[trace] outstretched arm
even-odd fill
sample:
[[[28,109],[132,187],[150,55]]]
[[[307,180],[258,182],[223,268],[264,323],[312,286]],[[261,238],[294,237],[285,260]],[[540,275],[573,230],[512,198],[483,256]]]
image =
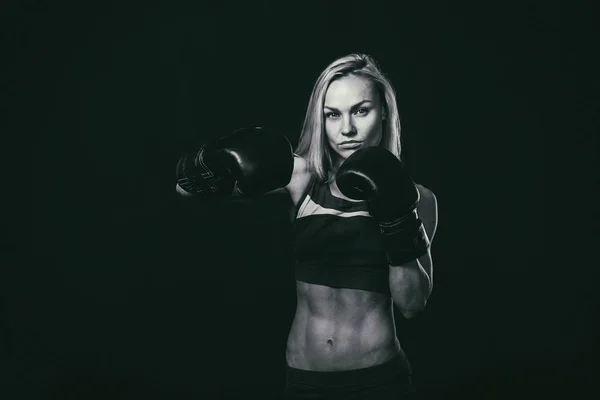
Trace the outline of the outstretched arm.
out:
[[[231,134],[206,143],[199,149],[188,152],[181,157],[176,167],[176,191],[180,194],[187,197],[229,197],[233,194],[248,196],[260,195],[288,185],[292,175],[294,166],[294,159],[290,143],[283,135],[258,128],[245,128],[236,131]]]

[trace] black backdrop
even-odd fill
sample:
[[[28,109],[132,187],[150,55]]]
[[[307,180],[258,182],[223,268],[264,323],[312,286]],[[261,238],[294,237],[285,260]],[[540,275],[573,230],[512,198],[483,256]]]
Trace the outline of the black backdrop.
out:
[[[282,131],[295,145],[312,86],[320,71],[333,59],[354,51],[371,53],[397,87],[406,161],[415,180],[435,191],[439,202],[439,230],[433,245],[435,288],[425,313],[410,322],[397,316],[398,334],[412,362],[423,399],[444,398],[459,392],[466,398],[570,396],[588,389],[597,362],[590,362],[598,300],[594,246],[598,238],[596,217],[597,187],[598,67],[593,51],[597,41],[592,7],[572,2],[503,2],[493,5],[470,1],[411,2],[394,6],[371,2],[318,3],[263,1],[233,3],[201,2],[14,2],[3,7],[8,103],[8,133],[32,141],[25,151],[16,151],[18,171],[33,170],[12,192],[12,198],[31,197],[31,243],[17,268],[2,268],[2,369],[7,398],[72,399],[138,398],[157,399],[276,397],[283,385],[285,343],[295,305],[286,199],[273,197],[246,204],[204,207],[177,197],[174,190],[174,167],[180,152],[190,145],[242,126],[261,125]]]

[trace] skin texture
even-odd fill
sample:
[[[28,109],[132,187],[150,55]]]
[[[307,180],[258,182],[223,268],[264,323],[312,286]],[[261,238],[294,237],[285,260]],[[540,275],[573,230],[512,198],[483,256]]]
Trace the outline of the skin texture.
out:
[[[332,371],[364,368],[388,361],[402,351],[396,335],[393,310],[395,296],[355,289],[339,289],[297,281],[297,308],[287,342],[286,360],[289,366],[299,369],[318,371]],[[385,117],[384,107],[376,90],[366,78],[349,75],[331,83],[326,94],[323,108],[326,135],[332,154],[335,170],[348,157],[362,147],[379,145],[382,137],[382,122]],[[306,160],[296,156],[293,177],[286,188],[294,204],[298,203],[310,180]],[[404,295],[410,293],[412,283],[397,279],[408,274],[393,271],[394,284],[402,284]],[[426,201],[418,206],[423,214],[431,214],[430,196],[420,196]],[[346,140],[360,140],[360,147],[346,150],[339,144]],[[341,194],[334,180],[330,185],[331,195],[353,201]],[[421,285],[419,262],[415,260],[418,272],[413,274],[417,283],[415,287]],[[429,191],[419,185],[419,191]],[[413,301],[413,295],[406,301]]]
[[[339,79],[331,83],[326,93],[324,104],[325,130],[327,139],[332,152],[336,168],[355,151],[362,147],[377,146],[381,142],[382,134],[382,124],[384,113],[379,95],[369,80],[358,76],[351,75]],[[358,148],[348,149],[343,148],[340,144],[347,140],[356,140],[361,142]]]
[[[318,371],[334,371],[364,368],[380,364],[393,358],[402,351],[396,335],[393,310],[394,304],[407,319],[423,310],[432,287],[432,265],[430,253],[403,266],[389,268],[389,278],[391,295],[355,289],[339,289],[297,281],[297,307],[287,343],[286,358],[289,366],[299,369]],[[379,145],[382,138],[383,121],[386,117],[384,104],[374,87],[366,78],[349,75],[331,83],[326,93],[323,112],[326,138],[331,150],[335,171],[347,157],[362,147]],[[295,157],[292,177],[287,185],[270,193],[287,193],[294,205],[298,204],[311,179],[306,159]],[[416,185],[421,195],[417,208],[418,214],[424,224],[428,236],[432,241],[437,225],[437,204],[434,194],[422,185]],[[329,187],[331,195],[351,201],[340,192],[334,180]],[[360,142],[359,146],[351,149],[345,148],[340,143],[346,140],[356,140]],[[189,195],[177,185],[176,190],[183,196]]]

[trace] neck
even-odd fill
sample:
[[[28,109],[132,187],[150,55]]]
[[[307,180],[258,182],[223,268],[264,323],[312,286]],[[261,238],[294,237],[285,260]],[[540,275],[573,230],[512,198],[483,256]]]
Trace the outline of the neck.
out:
[[[336,155],[332,157],[332,171],[335,175],[336,174],[339,168],[345,160],[340,157],[341,156]]]

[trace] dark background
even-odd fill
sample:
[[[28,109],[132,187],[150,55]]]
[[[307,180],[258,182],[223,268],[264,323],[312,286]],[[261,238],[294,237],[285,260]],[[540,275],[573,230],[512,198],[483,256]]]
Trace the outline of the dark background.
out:
[[[282,131],[295,146],[312,86],[321,70],[335,58],[356,51],[373,54],[396,87],[402,120],[405,158],[415,180],[434,190],[439,202],[439,229],[432,248],[436,284],[425,313],[410,322],[397,315],[398,334],[410,358],[423,399],[528,397],[570,398],[591,389],[598,363],[592,354],[598,308],[597,211],[598,90],[597,31],[592,3],[545,1],[496,2],[452,1],[379,3],[346,1],[342,3],[272,2],[75,2],[21,1],[2,5],[7,133],[30,143],[4,155],[17,157],[18,185],[6,185],[10,198],[32,206],[22,217],[32,227],[21,261],[2,268],[2,399],[150,399],[275,398],[283,386],[286,338],[296,305],[285,198],[269,197],[249,204],[203,206],[178,198],[174,190],[174,168],[180,152],[188,146],[243,126],[261,125]],[[16,217],[10,208],[5,218]]]

